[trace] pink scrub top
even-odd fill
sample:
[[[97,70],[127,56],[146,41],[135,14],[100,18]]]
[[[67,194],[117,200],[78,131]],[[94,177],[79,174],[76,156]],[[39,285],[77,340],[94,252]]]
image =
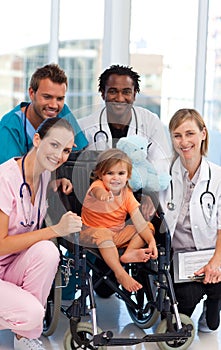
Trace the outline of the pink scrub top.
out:
[[[24,214],[21,202],[20,191],[21,186],[23,182],[23,178],[21,172],[15,159],[11,157],[11,159],[0,165],[0,208],[5,214],[9,216],[9,220],[8,235],[15,235],[17,234],[36,230],[37,226],[38,210],[40,199],[41,187],[40,185],[36,194],[35,201],[34,205],[32,205],[30,195],[25,185],[23,188],[23,199],[25,214]],[[41,226],[47,210],[47,204],[46,195],[48,183],[51,177],[51,173],[47,170],[42,173],[42,195],[40,209],[40,220],[39,224]],[[0,265],[4,264],[9,262],[11,256],[16,254],[7,254],[9,255],[0,256]],[[25,227],[20,223],[25,221],[25,215],[28,220],[29,222],[34,221],[34,224],[30,227]]]

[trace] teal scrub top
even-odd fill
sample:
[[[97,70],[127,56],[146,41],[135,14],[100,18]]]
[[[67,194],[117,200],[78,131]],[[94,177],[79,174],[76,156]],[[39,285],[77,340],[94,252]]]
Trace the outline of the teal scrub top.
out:
[[[4,115],[0,121],[0,145],[1,143],[0,152],[0,164],[4,162],[13,157],[20,156],[24,155],[33,145],[32,141],[35,131],[34,127],[31,124],[27,118],[26,121],[26,127],[27,133],[25,132],[24,123],[25,119],[25,115],[20,108],[27,106],[28,102],[22,102],[21,104],[16,106],[13,110]],[[84,149],[89,144],[77,121],[72,113],[66,104],[65,104],[62,110],[58,116],[64,118],[68,120],[72,126],[75,134],[75,144],[78,146],[72,150],[77,151]],[[27,147],[27,142],[28,144],[28,150]]]

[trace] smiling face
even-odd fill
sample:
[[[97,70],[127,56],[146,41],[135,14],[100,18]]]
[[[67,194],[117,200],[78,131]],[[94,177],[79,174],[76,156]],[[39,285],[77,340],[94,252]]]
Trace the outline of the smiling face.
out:
[[[60,84],[52,82],[49,78],[40,80],[39,86],[36,92],[30,86],[29,91],[30,98],[32,102],[31,105],[30,117],[29,118],[31,122],[33,122],[35,126],[39,126],[41,122],[47,118],[56,117],[60,113],[63,108],[64,104],[66,90],[67,88],[65,83]]]
[[[123,161],[119,161],[119,162],[112,166],[110,168],[106,173],[102,174],[100,178],[103,181],[104,185],[108,191],[113,191],[111,192],[115,195],[119,195],[122,189],[126,186],[128,179],[128,167],[127,163]]]
[[[72,131],[68,130],[62,126],[58,127],[55,126],[50,129],[42,140],[37,132],[34,136],[33,143],[37,150],[36,155],[36,159],[37,163],[36,164],[41,170],[45,170],[54,171],[59,167],[65,162],[66,162],[72,150],[74,143],[74,136]]]
[[[181,158],[182,163],[184,164],[189,161],[199,162],[201,160],[202,154],[201,150],[202,146],[202,142],[206,139],[206,129],[200,130],[195,120],[190,117],[183,122],[175,129],[171,131],[171,135],[174,149]]]
[[[130,116],[131,107],[135,99],[136,93],[134,88],[134,84],[132,78],[126,75],[121,75],[113,74],[109,76],[106,84],[105,89],[102,93],[102,97],[106,103],[108,114],[109,122],[113,123],[117,123],[125,125],[129,122],[131,115]]]

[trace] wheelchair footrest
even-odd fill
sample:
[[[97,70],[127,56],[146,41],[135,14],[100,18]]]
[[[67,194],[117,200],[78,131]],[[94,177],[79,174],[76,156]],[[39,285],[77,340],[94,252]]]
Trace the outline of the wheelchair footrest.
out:
[[[176,332],[172,332],[153,334],[149,334],[142,338],[115,338],[113,337],[113,333],[109,331],[105,332],[103,332],[94,336],[93,341],[94,345],[97,346],[101,346],[105,345],[109,346],[124,345],[132,345],[139,344],[145,342],[163,342],[175,340],[179,341],[186,339],[191,336],[191,332],[193,328],[192,325],[189,324],[184,326],[178,331]]]

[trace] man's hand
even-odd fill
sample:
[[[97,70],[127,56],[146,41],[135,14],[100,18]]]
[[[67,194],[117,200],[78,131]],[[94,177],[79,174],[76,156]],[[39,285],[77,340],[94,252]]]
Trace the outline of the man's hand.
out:
[[[156,210],[152,201],[150,197],[151,196],[144,195],[142,196],[141,205],[141,211],[146,221],[151,221],[151,219],[154,214]]]
[[[71,193],[73,190],[73,186],[70,180],[66,178],[63,178],[59,179],[53,180],[50,182],[50,186],[53,190],[55,192],[57,191],[60,186],[62,191],[62,192],[67,195]]]

